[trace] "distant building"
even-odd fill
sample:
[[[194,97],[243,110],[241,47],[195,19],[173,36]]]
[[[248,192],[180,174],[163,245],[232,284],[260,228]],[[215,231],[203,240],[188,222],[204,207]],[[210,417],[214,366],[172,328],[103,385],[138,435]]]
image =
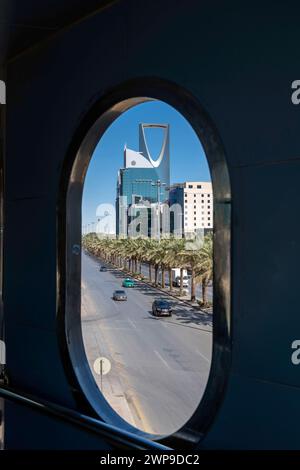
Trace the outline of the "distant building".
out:
[[[139,126],[139,151],[147,160],[155,170],[157,175],[157,179],[161,180],[164,183],[169,187],[170,185],[170,166],[169,143],[169,124],[161,124],[141,123]],[[145,132],[146,129],[163,129],[163,139],[162,144],[159,155],[156,160],[153,159],[150,153],[147,143]]]
[[[135,227],[134,219],[135,217],[133,209],[137,211],[139,208],[145,212],[152,214],[152,218],[148,214],[146,218],[153,226],[154,222],[154,212],[148,206],[152,204],[162,203],[168,200],[170,180],[169,157],[169,126],[164,124],[139,124],[139,138],[140,152],[124,147],[124,168],[120,169],[118,173],[117,186],[116,209],[116,232],[119,237],[133,236],[134,227]],[[164,137],[160,153],[157,159],[153,160],[146,143],[145,132],[145,128],[163,128],[164,132]],[[157,234],[149,231],[149,236],[157,236]]]
[[[185,182],[183,183],[173,184],[170,188],[169,196],[170,206],[174,204],[179,204],[182,209],[182,229],[183,233],[186,238],[193,237],[195,233],[198,229],[204,229],[204,233],[213,228],[213,195],[211,182]],[[171,232],[172,230],[172,222],[171,224]]]
[[[150,203],[147,201],[141,200],[140,202],[134,203],[129,207],[128,212],[128,237],[146,237],[150,238],[157,234],[157,203]]]

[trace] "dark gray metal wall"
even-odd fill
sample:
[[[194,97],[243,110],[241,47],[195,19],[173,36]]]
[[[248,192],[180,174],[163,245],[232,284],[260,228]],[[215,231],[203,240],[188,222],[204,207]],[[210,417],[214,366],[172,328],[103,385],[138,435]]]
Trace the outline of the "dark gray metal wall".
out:
[[[21,389],[71,407],[76,407],[61,361],[56,328],[56,302],[57,204],[60,178],[66,153],[81,119],[94,103],[112,87],[138,77],[156,77],[172,81],[191,92],[208,112],[221,137],[226,153],[232,188],[233,211],[232,239],[232,364],[227,390],[217,415],[202,444],[206,448],[299,448],[298,427],[300,420],[300,370],[290,362],[291,342],[300,334],[300,321],[298,295],[299,264],[300,144],[299,132],[300,108],[291,104],[291,81],[300,78],[299,45],[300,40],[299,11],[292,2],[252,2],[248,5],[238,1],[147,1],[130,0],[117,2],[10,60],[7,67],[7,134],[6,141],[4,299],[6,322],[7,360],[11,383]],[[26,436],[26,447],[43,447],[38,428],[48,425],[41,418],[33,420],[30,438]],[[15,407],[7,407],[7,444],[11,449],[17,445],[17,435],[9,430],[10,422],[19,425]],[[70,447],[70,443],[51,430],[54,446]],[[76,448],[80,438],[71,441]]]

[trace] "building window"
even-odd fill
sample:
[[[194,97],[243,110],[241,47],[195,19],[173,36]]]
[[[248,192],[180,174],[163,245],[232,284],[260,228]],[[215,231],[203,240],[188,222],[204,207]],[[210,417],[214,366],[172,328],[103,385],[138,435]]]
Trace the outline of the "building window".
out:
[[[194,217],[194,220],[196,220],[196,217]]]
[[[194,223],[194,227],[195,226],[198,224]]]
[[[196,211],[194,211],[194,215],[196,215]]]
[[[196,205],[194,205],[194,209],[196,209]]]
[[[201,189],[201,185],[197,185],[197,189]]]
[[[188,185],[188,188],[192,189],[193,187],[193,185]]]
[[[210,206],[207,206],[208,209],[210,209]]]
[[[209,226],[212,224],[208,223],[208,227]]]
[[[210,217],[208,217],[208,220],[210,220]]]
[[[201,203],[204,203],[204,200],[201,200]]]
[[[210,215],[210,211],[208,211],[208,215]]]

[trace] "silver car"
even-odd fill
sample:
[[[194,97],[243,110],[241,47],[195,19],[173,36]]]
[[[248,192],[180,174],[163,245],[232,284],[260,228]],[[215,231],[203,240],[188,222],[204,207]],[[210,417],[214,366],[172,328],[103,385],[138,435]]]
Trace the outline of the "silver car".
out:
[[[115,290],[113,293],[113,300],[120,301],[125,301],[127,300],[127,296],[125,291],[123,290]]]

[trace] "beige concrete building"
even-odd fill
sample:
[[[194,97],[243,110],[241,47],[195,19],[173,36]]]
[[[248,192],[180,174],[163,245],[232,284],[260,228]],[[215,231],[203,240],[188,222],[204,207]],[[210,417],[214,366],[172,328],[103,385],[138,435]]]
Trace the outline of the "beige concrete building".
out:
[[[203,182],[199,181],[195,182],[188,181],[186,182],[172,185],[170,189],[170,204],[179,203],[182,208],[182,216],[183,232],[185,237],[192,236],[199,229],[213,229],[213,195],[211,182]]]

